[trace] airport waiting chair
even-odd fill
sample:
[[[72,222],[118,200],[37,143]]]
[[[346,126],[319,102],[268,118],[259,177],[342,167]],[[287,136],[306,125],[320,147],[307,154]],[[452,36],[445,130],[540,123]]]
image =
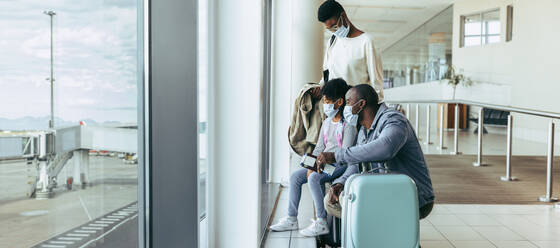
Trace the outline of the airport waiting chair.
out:
[[[488,108],[483,108],[484,112],[484,118],[483,116],[484,125],[499,126],[507,126],[507,119],[510,112],[506,111],[497,110]],[[469,120],[473,122],[476,126],[478,123],[478,119],[481,117],[476,117],[478,118],[470,118]],[[478,130],[478,125],[472,133],[477,134]],[[483,128],[483,134],[488,133],[486,129],[487,128]]]

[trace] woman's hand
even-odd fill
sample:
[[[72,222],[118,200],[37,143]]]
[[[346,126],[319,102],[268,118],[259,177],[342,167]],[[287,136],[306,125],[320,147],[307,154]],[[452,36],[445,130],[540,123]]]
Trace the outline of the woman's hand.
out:
[[[312,173],[315,171],[308,169],[307,172],[306,178],[310,178],[309,177],[311,174]]]

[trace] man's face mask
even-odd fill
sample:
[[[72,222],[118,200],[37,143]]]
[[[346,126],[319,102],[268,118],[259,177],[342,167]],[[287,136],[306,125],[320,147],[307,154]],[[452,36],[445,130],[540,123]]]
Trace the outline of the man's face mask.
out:
[[[337,23],[329,28],[327,29],[330,31],[337,37],[340,38],[344,38],[348,35],[350,30],[349,27],[344,26],[343,21],[344,20],[342,16],[343,15],[341,15],[338,20]]]
[[[343,111],[344,118],[347,123],[353,126],[357,126],[359,115],[362,109],[358,110],[355,115],[353,112],[353,110],[354,106],[358,105],[359,101],[354,104],[355,105],[349,106],[345,106],[344,110]]]

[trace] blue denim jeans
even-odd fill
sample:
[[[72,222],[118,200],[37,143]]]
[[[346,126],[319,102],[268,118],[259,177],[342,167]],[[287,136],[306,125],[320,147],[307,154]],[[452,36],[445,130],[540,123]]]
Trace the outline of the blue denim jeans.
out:
[[[347,166],[340,166],[335,169],[332,174],[312,172],[307,179],[307,169],[301,168],[292,173],[290,180],[289,205],[288,208],[288,216],[296,217],[298,213],[298,208],[301,197],[301,190],[303,184],[307,183],[311,192],[316,210],[316,218],[324,218],[328,217],[323,204],[324,190],[324,183],[330,182],[339,177],[343,174]]]

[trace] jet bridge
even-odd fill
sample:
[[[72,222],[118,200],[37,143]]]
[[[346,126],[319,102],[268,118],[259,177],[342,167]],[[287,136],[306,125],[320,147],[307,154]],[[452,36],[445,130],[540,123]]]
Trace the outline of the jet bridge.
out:
[[[78,183],[85,187],[87,182],[88,160],[88,150],[99,150],[131,154],[137,154],[137,125],[121,126],[94,126],[80,125],[43,131],[21,132],[5,132],[0,135],[0,160],[15,159],[27,159],[29,165],[34,165],[38,173],[30,178],[30,187],[28,195],[38,198],[49,198],[54,195],[53,190],[58,184],[57,177],[67,164],[73,159],[74,163],[74,175],[67,184],[69,188],[74,183]],[[75,177],[76,181],[72,182]]]

